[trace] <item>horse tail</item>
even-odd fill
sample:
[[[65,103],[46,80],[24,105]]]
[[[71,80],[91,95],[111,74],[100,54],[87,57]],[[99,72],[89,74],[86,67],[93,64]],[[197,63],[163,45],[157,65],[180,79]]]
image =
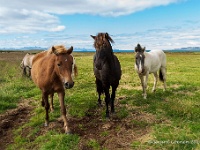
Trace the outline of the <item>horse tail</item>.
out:
[[[159,77],[160,81],[164,82],[164,76],[160,68],[159,73]]]

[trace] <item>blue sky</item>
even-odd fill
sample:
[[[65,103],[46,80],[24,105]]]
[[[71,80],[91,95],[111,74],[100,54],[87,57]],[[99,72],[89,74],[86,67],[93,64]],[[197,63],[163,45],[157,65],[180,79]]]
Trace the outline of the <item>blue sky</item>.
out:
[[[7,0],[0,0],[0,48],[16,48],[32,46],[45,47],[49,47],[53,45],[62,44],[68,47],[72,45],[75,49],[80,48],[93,49],[93,40],[89,35],[95,35],[99,32],[108,32],[116,43],[112,44],[114,49],[134,49],[134,48],[138,42],[147,49],[171,49],[185,47],[200,47],[200,0],[117,0],[52,0],[33,0],[35,1],[21,0],[13,1],[9,3]]]

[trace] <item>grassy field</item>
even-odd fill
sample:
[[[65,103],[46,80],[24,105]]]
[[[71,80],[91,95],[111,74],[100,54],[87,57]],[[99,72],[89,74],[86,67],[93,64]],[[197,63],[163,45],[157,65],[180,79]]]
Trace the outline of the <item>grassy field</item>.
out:
[[[75,80],[75,87],[66,91],[65,103],[67,107],[69,125],[73,133],[70,135],[65,135],[62,126],[62,121],[60,118],[60,109],[57,96],[55,94],[55,111],[50,114],[50,124],[48,128],[43,126],[45,113],[44,108],[40,105],[41,97],[41,92],[33,83],[30,79],[22,76],[22,71],[19,66],[25,53],[21,52],[11,52],[9,53],[0,53],[0,113],[1,117],[6,114],[12,115],[12,109],[17,110],[16,116],[23,115],[22,121],[12,121],[12,126],[1,123],[0,135],[4,140],[0,141],[0,147],[11,150],[18,149],[62,150],[73,149],[77,150],[81,149],[94,150],[130,149],[147,150],[145,149],[155,150],[159,149],[166,150],[196,150],[200,149],[200,76],[200,69],[199,65],[200,59],[200,53],[167,53],[167,91],[163,92],[163,87],[160,81],[158,84],[156,94],[150,92],[153,85],[153,75],[149,76],[147,99],[142,99],[142,92],[138,76],[134,70],[134,53],[116,53],[119,59],[122,67],[122,78],[119,86],[117,90],[115,105],[116,112],[109,121],[105,119],[105,107],[99,108],[97,105],[97,95],[94,82],[94,78],[92,64],[93,53],[74,53],[75,56],[79,74]],[[4,117],[0,122],[6,122]],[[27,110],[25,114],[22,110]]]

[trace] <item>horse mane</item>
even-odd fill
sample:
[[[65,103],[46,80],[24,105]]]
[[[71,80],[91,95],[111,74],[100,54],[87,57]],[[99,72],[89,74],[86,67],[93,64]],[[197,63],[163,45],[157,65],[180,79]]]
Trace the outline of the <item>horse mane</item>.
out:
[[[107,40],[110,45],[110,42],[113,43],[115,42],[113,40],[108,33],[98,33],[97,36],[93,36],[91,37],[95,40],[94,45],[95,48],[99,48],[104,44],[103,40],[104,42],[104,39],[108,39]]]
[[[109,42],[110,41],[112,43],[114,43],[113,39],[112,39],[108,33],[105,33],[105,38],[107,38]]]
[[[57,54],[66,54],[67,52],[67,48],[66,50],[65,46],[61,45],[55,45],[53,46],[49,49],[47,53],[50,54],[54,53],[53,51],[53,47],[55,50],[56,55]]]
[[[135,46],[135,52],[144,52],[145,50],[145,46],[143,49],[139,43],[138,43],[136,48]]]

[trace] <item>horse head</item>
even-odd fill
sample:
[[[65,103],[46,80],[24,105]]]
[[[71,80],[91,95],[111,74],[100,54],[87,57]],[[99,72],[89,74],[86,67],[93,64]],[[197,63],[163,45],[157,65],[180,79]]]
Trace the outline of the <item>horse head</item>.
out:
[[[140,73],[144,73],[145,70],[144,69],[145,55],[144,54],[145,48],[146,47],[142,48],[139,43],[136,48],[135,46],[135,53],[136,51],[135,60],[135,64],[137,67],[137,71],[140,75]]]
[[[73,87],[74,85],[73,76],[73,72],[76,76],[77,72],[77,70],[74,58],[73,57],[71,54],[73,50],[73,49],[72,45],[69,49],[66,50],[64,46],[53,46],[52,49],[52,53],[54,53],[56,57],[55,60],[55,69],[56,73],[59,77],[60,79],[63,83],[65,88],[68,89]]]
[[[99,70],[101,70],[103,65],[104,65],[105,61],[110,59],[113,55],[113,52],[112,47],[110,43],[114,43],[114,42],[111,37],[110,37],[108,33],[98,33],[98,35],[96,36],[91,35],[91,36],[94,40],[94,46],[96,50],[96,53],[94,61],[95,67]]]

